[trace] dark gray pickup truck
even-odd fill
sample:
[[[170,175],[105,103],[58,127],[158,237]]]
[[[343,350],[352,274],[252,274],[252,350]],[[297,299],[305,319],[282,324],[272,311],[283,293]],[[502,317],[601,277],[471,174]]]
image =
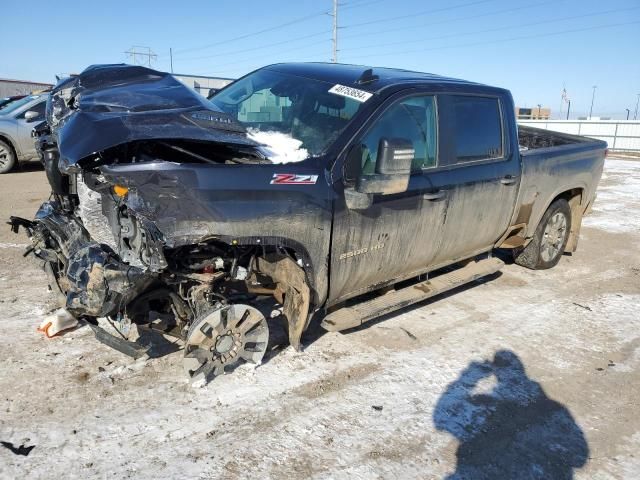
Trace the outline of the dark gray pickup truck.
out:
[[[221,90],[208,102],[167,74],[144,68],[121,65],[94,66],[54,87],[47,108],[47,124],[38,129],[38,147],[43,156],[54,196],[38,210],[34,220],[11,218],[14,230],[25,227],[33,244],[29,251],[42,260],[63,308],[87,321],[100,340],[134,356],[145,354],[145,344],[108,334],[96,319],[105,316],[125,338],[130,331],[151,330],[183,339],[185,369],[192,378],[209,380],[245,361],[261,362],[269,337],[268,316],[284,320],[292,347],[300,349],[302,333],[316,320],[328,331],[341,331],[498,271],[504,263],[491,255],[495,248],[511,249],[516,263],[536,270],[555,266],[564,252],[576,250],[582,217],[592,204],[605,159],[605,142],[516,126],[511,94],[503,89],[434,75],[401,70],[332,64],[280,64],[258,69]]]

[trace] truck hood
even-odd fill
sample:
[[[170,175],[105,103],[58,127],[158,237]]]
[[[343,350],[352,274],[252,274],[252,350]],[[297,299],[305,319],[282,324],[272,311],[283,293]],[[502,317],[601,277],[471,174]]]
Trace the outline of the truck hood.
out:
[[[244,127],[227,114],[219,110],[211,103],[169,74],[138,66],[118,64],[114,65],[96,65],[89,67],[80,74],[61,81],[52,91],[47,107],[47,120],[51,133],[60,153],[59,169],[68,173],[78,171],[83,161],[113,147],[138,141],[153,140],[173,140],[211,142],[252,149],[260,145],[248,137]]]

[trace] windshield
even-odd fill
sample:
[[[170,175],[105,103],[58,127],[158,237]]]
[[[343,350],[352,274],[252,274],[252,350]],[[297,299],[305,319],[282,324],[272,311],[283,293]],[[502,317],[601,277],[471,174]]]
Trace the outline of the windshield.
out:
[[[334,85],[322,81],[284,74],[268,70],[259,70],[236,82],[212,97],[211,102],[221,110],[231,115],[248,129],[249,136],[262,143],[274,142],[274,135],[280,137],[276,141],[282,143],[289,141],[298,142],[306,155],[319,156],[341,133],[362,104],[357,100],[329,92]]]
[[[8,114],[16,110],[30,102],[40,97],[37,95],[31,95],[15,101],[11,102],[0,109],[0,115]]]

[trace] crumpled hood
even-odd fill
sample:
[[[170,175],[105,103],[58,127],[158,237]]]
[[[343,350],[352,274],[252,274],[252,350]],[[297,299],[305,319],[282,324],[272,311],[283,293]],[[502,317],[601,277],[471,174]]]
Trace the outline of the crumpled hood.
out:
[[[118,64],[114,65],[96,65],[89,67],[80,74],[61,81],[52,91],[47,107],[47,120],[60,154],[60,168],[64,171],[74,171],[82,160],[104,150],[129,142],[140,140],[167,139],[180,139],[215,142],[243,146],[256,147],[258,143],[248,138],[243,126],[168,73],[156,71],[145,67]]]

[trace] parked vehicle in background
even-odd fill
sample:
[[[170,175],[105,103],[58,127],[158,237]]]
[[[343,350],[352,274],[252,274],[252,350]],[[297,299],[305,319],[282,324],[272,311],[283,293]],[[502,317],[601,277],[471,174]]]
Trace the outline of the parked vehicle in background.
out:
[[[39,158],[31,133],[34,126],[44,118],[48,93],[43,94],[30,95],[9,103],[0,110],[0,174],[8,173],[17,166],[18,162],[27,161]]]
[[[53,90],[47,120],[51,130],[42,148],[53,195],[39,210],[34,220],[12,217],[13,230],[25,227],[33,244],[29,249],[42,261],[64,309],[87,320],[100,340],[136,357],[149,347],[124,339],[135,325],[184,340],[184,367],[190,378],[209,380],[236,367],[239,361],[259,362],[267,349],[269,315],[279,313],[295,350],[316,312],[323,318],[321,325],[330,332],[354,328],[374,318],[497,272],[504,263],[491,255],[495,248],[512,249],[516,263],[535,270],[555,267],[565,251],[576,251],[582,217],[594,200],[604,162],[606,142],[517,126],[510,92],[500,88],[418,72],[337,64],[281,64],[264,67],[230,84],[207,101],[169,75],[140,67],[114,65],[94,66]],[[110,317],[122,336],[113,336],[99,326],[97,317]],[[276,302],[265,314],[264,302]]]
[[[0,110],[2,109],[10,103],[23,98],[27,95],[15,95],[17,96],[13,96],[5,97],[0,99]]]

